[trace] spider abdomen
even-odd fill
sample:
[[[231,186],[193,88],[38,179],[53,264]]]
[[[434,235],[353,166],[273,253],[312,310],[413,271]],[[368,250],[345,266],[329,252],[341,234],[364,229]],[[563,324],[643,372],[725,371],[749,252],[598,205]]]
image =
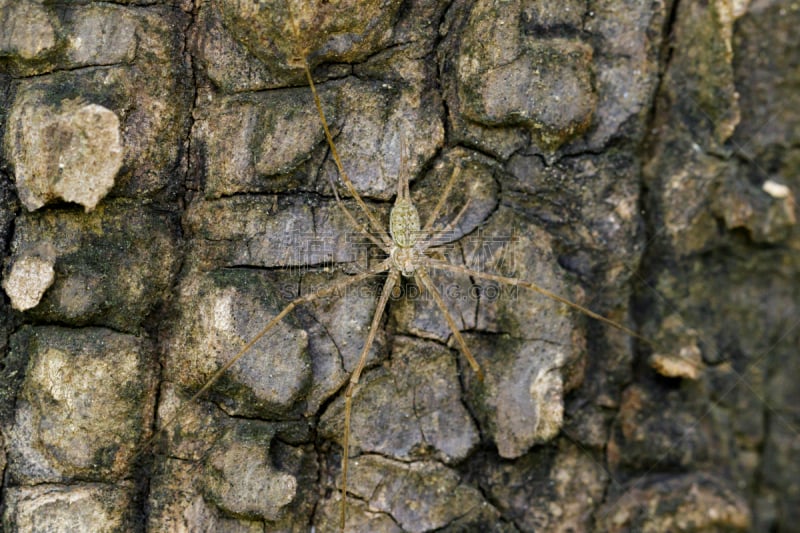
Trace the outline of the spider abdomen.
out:
[[[396,245],[401,248],[410,248],[416,243],[420,230],[420,221],[418,212],[412,203],[406,199],[399,199],[392,208],[390,215],[390,233],[393,240]]]

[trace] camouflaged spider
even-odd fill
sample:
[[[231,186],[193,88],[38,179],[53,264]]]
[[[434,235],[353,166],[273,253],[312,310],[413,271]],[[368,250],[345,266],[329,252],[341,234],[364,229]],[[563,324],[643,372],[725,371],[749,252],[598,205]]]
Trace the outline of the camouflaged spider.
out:
[[[431,279],[430,272],[436,270],[467,275],[474,279],[520,287],[540,294],[618,329],[634,337],[641,338],[637,333],[611,320],[529,281],[485,272],[446,262],[436,257],[441,235],[449,233],[456,226],[469,205],[468,200],[453,219],[441,228],[436,223],[464,167],[456,164],[432,211],[423,225],[409,193],[409,178],[402,170],[406,152],[401,148],[401,170],[398,174],[396,200],[391,210],[388,230],[379,221],[373,211],[364,201],[346,172],[333,138],[311,72],[308,60],[308,50],[301,50],[296,61],[306,77],[332,158],[336,166],[341,184],[359,208],[355,213],[344,204],[333,183],[332,189],[337,205],[352,227],[384,253],[386,257],[374,266],[316,291],[295,298],[269,320],[263,328],[209,378],[184,405],[192,403],[206,392],[261,339],[268,334],[291,312],[298,306],[339,293],[344,289],[376,275],[386,274],[365,342],[344,391],[344,426],[342,442],[340,528],[344,530],[347,511],[347,491],[353,396],[362,374],[388,302],[403,277],[413,279],[427,292],[441,312],[459,349],[478,378],[483,380],[483,372],[446,305],[443,297]],[[289,10],[290,23],[296,42],[301,42],[301,31]],[[182,414],[180,408],[162,425],[161,432]]]

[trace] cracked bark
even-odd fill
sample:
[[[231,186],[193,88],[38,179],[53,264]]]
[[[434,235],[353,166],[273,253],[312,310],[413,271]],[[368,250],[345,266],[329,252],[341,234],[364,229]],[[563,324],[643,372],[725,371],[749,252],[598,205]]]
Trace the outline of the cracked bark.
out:
[[[440,220],[451,220],[470,197],[470,205],[443,247],[446,261],[528,279],[641,331],[656,344],[649,347],[522,289],[514,293],[484,282],[476,297],[470,277],[431,272],[488,377],[480,384],[460,356],[433,301],[424,298],[392,300],[354,402],[352,498],[348,528],[354,531],[561,531],[797,531],[798,497],[798,303],[800,296],[796,192],[800,186],[800,48],[793,37],[800,15],[790,2],[540,2],[389,1],[295,9],[339,150],[355,186],[384,223],[402,163],[424,221],[456,163],[465,167]],[[343,384],[358,358],[382,279],[298,309],[161,435],[152,451],[134,458],[147,436],[298,291],[333,283],[376,262],[334,203],[328,177],[337,177],[308,88],[293,59],[293,40],[282,2],[262,11],[232,0],[161,5],[138,1],[54,7],[32,1],[0,4],[0,132],[3,136],[0,225],[5,260],[0,369],[0,510],[5,531],[48,529],[111,531],[191,529],[297,531],[333,529],[337,514]],[[20,267],[44,256],[53,269],[28,269]],[[90,105],[97,126],[78,112]]]

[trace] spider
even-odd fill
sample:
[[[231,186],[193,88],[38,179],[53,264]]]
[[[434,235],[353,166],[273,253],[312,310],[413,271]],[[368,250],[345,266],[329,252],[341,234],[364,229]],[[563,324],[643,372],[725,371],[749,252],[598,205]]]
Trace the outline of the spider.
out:
[[[474,355],[431,277],[431,272],[436,270],[469,276],[473,279],[519,287],[542,295],[642,340],[636,332],[587,308],[527,280],[490,273],[450,263],[439,258],[441,237],[453,231],[466,212],[469,200],[449,223],[439,227],[437,222],[464,168],[459,162],[455,165],[435,205],[423,224],[409,192],[409,176],[402,171],[407,155],[401,142],[401,170],[398,174],[395,201],[390,213],[388,231],[364,200],[348,175],[335,143],[311,72],[308,50],[300,50],[296,62],[303,72],[310,90],[323,132],[342,185],[355,202],[359,211],[354,212],[344,204],[334,183],[332,189],[336,204],[353,229],[378,248],[385,257],[365,270],[313,292],[296,297],[278,312],[234,355],[215,371],[184,405],[192,404],[215,384],[263,338],[271,332],[297,307],[338,293],[351,286],[378,275],[386,275],[369,327],[367,336],[343,393],[344,403],[340,489],[339,529],[344,530],[347,514],[347,491],[350,462],[351,424],[354,394],[364,371],[387,305],[404,278],[413,281],[428,294],[442,314],[459,350],[478,379],[484,380],[484,371]],[[290,24],[297,42],[301,42],[301,31],[290,10]],[[163,423],[161,431],[173,424],[181,414],[182,407]]]

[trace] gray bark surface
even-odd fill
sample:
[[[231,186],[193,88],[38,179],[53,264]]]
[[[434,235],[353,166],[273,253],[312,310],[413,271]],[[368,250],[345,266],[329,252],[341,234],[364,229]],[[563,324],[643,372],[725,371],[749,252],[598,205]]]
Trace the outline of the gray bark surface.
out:
[[[408,280],[389,304],[353,400],[347,531],[800,531],[800,236],[796,198],[800,185],[800,11],[791,1],[654,1],[382,0],[334,2],[199,0],[62,3],[0,0],[0,231],[4,255],[0,309],[0,529],[8,531],[334,531],[338,526],[345,387],[365,343],[385,276],[376,276],[294,309],[194,403],[186,400],[294,298],[346,280],[383,258],[337,206],[332,185],[363,224],[365,219],[341,182],[297,56],[306,50],[339,153],[355,187],[385,227],[401,173],[411,179],[411,197],[425,222],[456,165],[462,169],[436,225],[461,217],[442,239],[438,256],[452,264],[532,282],[640,332],[639,340],[532,291],[441,270],[430,274],[486,376],[481,382],[470,369],[435,302]],[[289,8],[302,35],[294,35]]]

